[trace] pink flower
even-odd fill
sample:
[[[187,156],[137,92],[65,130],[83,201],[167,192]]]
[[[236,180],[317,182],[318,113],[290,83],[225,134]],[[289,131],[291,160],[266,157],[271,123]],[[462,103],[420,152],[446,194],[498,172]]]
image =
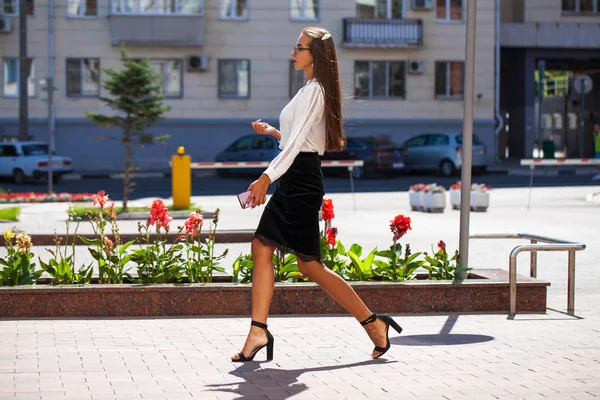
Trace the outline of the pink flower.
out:
[[[169,229],[169,223],[174,219],[169,216],[169,212],[168,209],[160,199],[158,199],[153,201],[152,205],[150,208],[150,217],[148,220],[148,225],[151,226],[156,224],[157,230],[161,227],[168,231]]]
[[[203,215],[197,212],[192,212],[187,219],[184,224],[185,230],[187,235],[193,236],[198,234],[198,228],[203,225]]]
[[[94,206],[99,205],[101,210],[102,209],[103,209],[105,205],[109,200],[109,198],[106,194],[104,190],[99,190],[93,197],[93,204]]]

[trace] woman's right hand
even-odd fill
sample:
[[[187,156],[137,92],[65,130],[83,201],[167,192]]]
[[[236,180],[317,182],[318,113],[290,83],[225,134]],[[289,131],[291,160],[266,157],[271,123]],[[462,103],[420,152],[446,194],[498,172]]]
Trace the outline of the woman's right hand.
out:
[[[274,135],[277,131],[275,128],[264,122],[261,122],[261,118],[251,123],[252,127],[258,135],[259,134],[265,134]]]

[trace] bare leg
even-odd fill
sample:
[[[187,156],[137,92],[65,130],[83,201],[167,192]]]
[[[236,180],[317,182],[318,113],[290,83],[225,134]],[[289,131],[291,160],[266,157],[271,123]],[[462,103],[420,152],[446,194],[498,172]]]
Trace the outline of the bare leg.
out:
[[[272,262],[272,258],[275,248],[262,244],[256,237],[252,242],[251,246],[254,265],[252,284],[252,320],[266,324],[274,288],[274,268]],[[245,356],[249,356],[253,350],[267,343],[267,339],[266,332],[261,328],[251,326],[249,334],[242,350],[242,352]],[[237,355],[232,356],[232,360],[236,360],[240,357]]]
[[[348,283],[338,275],[319,262],[303,262],[298,259],[298,263],[301,273],[316,283],[328,293],[339,304],[349,312],[360,322],[368,318],[372,313]],[[374,322],[369,324],[364,327],[373,342],[377,346],[386,347],[386,330],[387,324],[378,319]],[[379,356],[379,352],[373,351],[373,357]]]

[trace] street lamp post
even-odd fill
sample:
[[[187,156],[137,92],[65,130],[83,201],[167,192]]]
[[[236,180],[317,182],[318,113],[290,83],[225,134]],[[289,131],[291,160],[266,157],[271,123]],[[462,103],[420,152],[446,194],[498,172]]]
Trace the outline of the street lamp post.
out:
[[[470,201],[471,184],[473,123],[474,91],[474,85],[476,26],[476,0],[468,0],[467,4],[466,35],[466,55],[465,68],[464,101],[463,140],[462,155],[461,190],[460,230],[459,243],[459,253],[460,257],[459,262],[460,269],[457,278],[462,279],[467,279],[466,269],[468,268]]]

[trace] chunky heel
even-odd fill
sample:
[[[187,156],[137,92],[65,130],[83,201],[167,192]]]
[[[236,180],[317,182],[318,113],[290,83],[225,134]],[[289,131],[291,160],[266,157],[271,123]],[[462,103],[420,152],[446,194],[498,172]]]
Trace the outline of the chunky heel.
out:
[[[235,360],[232,359],[233,362],[245,362],[252,361],[257,353],[262,349],[266,347],[267,355],[267,361],[273,360],[274,346],[274,338],[267,328],[267,325],[263,323],[255,321],[251,321],[251,326],[255,326],[264,329],[266,332],[268,340],[266,344],[257,348],[253,350],[249,356],[245,356],[242,351],[237,354],[239,358]]]
[[[388,315],[379,315],[378,317],[390,326],[396,330],[398,334],[401,334],[402,331],[402,327]]]
[[[269,361],[273,360],[274,356],[274,340],[271,340],[267,345],[267,361]]]
[[[389,315],[383,314],[373,314],[365,320],[359,323],[363,326],[374,322],[378,319],[386,324],[386,347],[375,346],[374,350],[380,353],[379,355],[373,358],[378,358],[382,356],[388,351],[391,346],[389,339],[389,330],[390,326],[394,328],[399,334],[403,331],[399,324],[395,321]]]

